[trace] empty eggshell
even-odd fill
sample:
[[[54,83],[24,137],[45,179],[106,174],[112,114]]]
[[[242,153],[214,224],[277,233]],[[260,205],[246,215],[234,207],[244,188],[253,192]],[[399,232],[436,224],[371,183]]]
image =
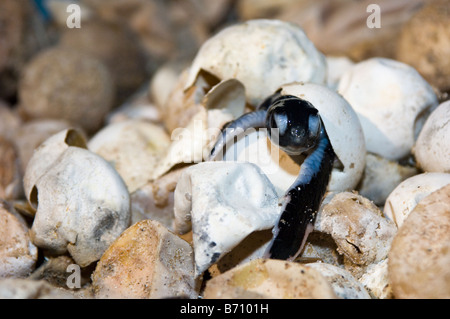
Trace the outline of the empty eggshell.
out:
[[[153,176],[155,179],[161,176],[178,164],[195,163],[201,162],[209,153],[223,125],[233,120],[243,114],[245,106],[245,90],[242,83],[234,79],[228,79],[220,82],[214,86],[205,94],[200,99],[200,104],[196,104],[195,110],[186,127],[179,127],[173,130],[171,136],[172,142],[164,158],[159,163]]]
[[[399,229],[409,214],[420,201],[433,192],[446,185],[450,184],[450,174],[446,173],[423,173],[411,177],[405,180],[396,187],[390,194],[386,200],[383,213],[388,218],[394,222]]]
[[[88,143],[88,149],[109,161],[121,176],[127,185],[129,192],[132,193],[140,187],[144,185],[153,178],[153,174],[158,162],[165,154],[171,142],[169,136],[164,129],[157,125],[149,122],[138,120],[129,120],[121,122],[110,124],[104,127],[91,138]]]
[[[400,62],[384,58],[372,58],[356,64],[342,76],[337,90],[351,105],[359,117],[364,133],[367,151],[374,153],[391,160],[398,160],[409,155],[416,139],[427,117],[438,104],[438,99],[432,88],[420,75],[414,68]]]
[[[93,288],[96,298],[156,298],[179,297],[197,298],[200,286],[198,281],[194,279],[194,264],[192,247],[185,241],[169,231],[158,222],[150,220],[143,220],[130,227],[109,247],[100,260],[92,276],[93,282]]]
[[[317,50],[301,28],[297,25],[277,20],[257,19],[227,27],[206,41],[201,47],[191,65],[185,87],[187,89],[192,86],[201,70],[211,73],[221,80],[234,78],[242,82],[246,90],[246,100],[251,105],[256,106],[272,92],[273,92],[281,85],[295,81],[300,81],[320,83],[326,83],[326,61],[324,56]]]
[[[450,185],[447,185],[429,195],[417,204],[399,230],[393,241],[389,255],[389,279],[395,298],[418,299],[450,298],[450,213]]]
[[[79,147],[69,146],[51,164],[41,176],[37,178],[31,188],[34,195],[31,199],[37,210],[31,230],[31,236],[34,244],[57,254],[61,254],[68,251],[78,265],[84,267],[99,259],[109,245],[128,227],[130,220],[130,197],[125,184],[119,175],[107,161],[94,153]],[[43,155],[40,160],[46,160]]]
[[[450,101],[446,101],[438,106],[428,118],[425,123],[419,135],[413,152],[418,164],[424,171],[431,172],[439,172],[450,173]]]
[[[256,259],[232,269],[208,281],[207,281],[203,296],[206,299],[241,299],[245,298],[260,299],[266,298],[277,299],[335,299],[337,298],[332,288],[326,279],[317,270],[312,267],[307,267],[298,263],[272,259]]]
[[[175,190],[175,204],[174,208],[175,220],[174,230],[181,234],[188,232],[192,226],[193,236],[193,244],[195,253],[196,275],[201,274],[224,255],[236,246],[246,237],[254,231],[269,229],[274,226],[279,214],[278,197],[274,188],[267,178],[256,165],[249,163],[225,162],[206,162],[194,165],[186,169],[181,176]]]
[[[337,297],[344,299],[370,299],[370,296],[362,284],[355,279],[349,272],[342,268],[330,264],[319,262],[314,263],[310,263],[305,265],[306,267],[310,267],[316,270],[323,276],[327,279],[334,291]]]
[[[31,205],[35,205],[35,198],[32,198],[32,190],[38,179],[48,170],[64,151],[65,151],[71,146],[75,146],[83,148],[86,148],[86,141],[79,131],[72,129],[65,129],[48,137],[34,152],[28,162],[24,176],[24,187],[25,195]]]

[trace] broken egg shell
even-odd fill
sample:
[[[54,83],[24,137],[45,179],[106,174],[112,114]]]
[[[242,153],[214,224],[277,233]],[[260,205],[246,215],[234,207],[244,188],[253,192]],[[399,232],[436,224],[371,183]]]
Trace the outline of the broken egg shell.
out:
[[[33,154],[29,160],[24,175],[24,189],[25,195],[30,204],[35,207],[35,200],[32,196],[32,191],[37,181],[47,170],[53,166],[53,164],[59,157],[63,153],[71,146],[75,146],[83,148],[86,148],[86,142],[83,135],[77,129],[65,129],[50,136],[40,145],[34,150]]]
[[[229,26],[207,40],[201,47],[191,65],[184,89],[189,89],[194,83],[200,71],[203,70],[212,74],[222,81],[233,78],[238,80],[245,85],[247,102],[255,107],[266,98],[268,94],[275,91],[281,85],[295,81],[326,83],[326,59],[314,46],[300,27],[294,24],[278,20],[256,19]]]
[[[202,96],[195,113],[190,119],[187,127],[180,127],[173,130],[171,136],[172,142],[165,156],[159,163],[153,176],[155,179],[161,176],[178,164],[186,164],[199,163],[209,156],[212,145],[215,141],[220,133],[220,129],[227,123],[235,119],[243,114],[245,106],[245,90],[242,84],[238,81],[234,79],[221,81],[211,88],[206,94]]]
[[[390,194],[386,200],[383,212],[385,216],[391,220],[400,228],[409,214],[420,201],[433,192],[450,183],[450,174],[446,173],[423,173],[411,177],[405,180],[396,187]]]
[[[367,151],[374,153],[391,160],[399,160],[409,155],[417,137],[427,117],[438,104],[438,99],[432,88],[415,69],[403,63],[394,60],[383,58],[372,58],[356,64],[342,76],[337,90],[350,104],[359,117],[364,133]]]
[[[142,220],[125,230],[120,237],[116,239],[106,251],[98,263],[92,276],[93,288],[96,298],[158,298],[179,297],[198,298],[200,282],[194,279],[194,265],[192,248],[188,243],[172,233],[159,223],[151,220]]]
[[[336,299],[337,297],[328,281],[318,271],[311,267],[307,267],[298,263],[272,259],[257,259],[231,269],[222,274],[207,281],[203,296],[206,299],[242,299],[246,298],[261,299],[267,298],[274,299]]]
[[[175,202],[174,211],[175,217],[174,230],[179,234],[185,233],[192,228],[193,234],[193,244],[195,253],[196,275],[200,275],[254,231],[268,229],[273,227],[279,215],[278,196],[271,183],[256,165],[249,163],[227,162],[206,162],[194,165],[186,169],[181,176],[175,190]]]
[[[391,287],[389,283],[388,268],[388,257],[378,263],[369,265],[365,270],[365,271],[358,280],[367,290],[370,294],[372,298],[381,299],[393,299],[393,293]]]
[[[450,184],[433,192],[418,203],[405,220],[394,239],[389,254],[389,279],[395,298],[404,299],[446,299],[450,298],[450,271],[449,267],[450,257]]]
[[[130,193],[135,191],[153,178],[154,171],[159,161],[165,154],[171,142],[169,136],[165,130],[156,124],[140,120],[129,120],[111,124],[104,127],[93,136],[89,141],[87,146],[89,150],[99,155],[108,161],[118,172],[125,182]]]
[[[29,229],[25,221],[21,216],[14,212],[14,209],[5,202],[0,201],[0,278],[22,278],[26,277],[34,270],[38,257],[38,248],[32,243],[28,233]]]
[[[31,237],[34,244],[42,248],[57,254],[68,252],[79,266],[84,267],[99,259],[108,246],[129,226],[130,218],[130,197],[125,184],[119,175],[107,161],[89,150],[77,147],[69,146],[62,153],[40,177],[31,185],[34,190],[35,198],[36,213],[31,230]]]
[[[325,277],[330,284],[334,291],[337,297],[343,299],[371,299],[370,296],[362,284],[355,279],[349,272],[342,268],[330,264],[319,262],[314,263],[309,263],[304,266],[310,267],[318,271],[321,275]]]
[[[396,233],[396,228],[394,223],[384,217],[378,207],[369,200],[357,194],[350,192],[342,192],[335,195],[322,209],[318,215],[315,225],[317,231],[323,232],[331,235],[338,246],[338,252],[344,255],[354,264],[359,265],[367,265],[378,262],[386,258],[390,247],[391,242]]]
[[[17,147],[21,164],[21,168],[22,174],[24,174],[29,161],[32,156],[35,149],[47,139],[53,135],[58,133],[64,130],[74,128],[70,123],[64,120],[52,119],[38,119],[34,120],[31,120],[24,123],[16,130],[14,137],[14,141]],[[79,134],[84,135],[84,133],[78,126],[76,129]]]
[[[437,172],[450,173],[450,101],[446,101],[438,106],[427,119],[417,139],[413,152],[418,165],[420,167],[427,172]]]

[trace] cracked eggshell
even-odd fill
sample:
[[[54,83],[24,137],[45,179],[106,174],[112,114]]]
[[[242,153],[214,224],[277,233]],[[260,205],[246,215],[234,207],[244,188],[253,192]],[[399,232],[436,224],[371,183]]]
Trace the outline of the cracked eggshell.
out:
[[[71,146],[75,146],[83,148],[86,148],[86,142],[83,135],[78,131],[74,129],[65,129],[49,137],[37,148],[36,148],[27,164],[24,176],[24,186],[25,196],[31,205],[35,208],[36,205],[34,195],[32,194],[33,188],[38,180],[47,170],[53,166],[53,164],[59,157],[63,153]]]
[[[343,192],[335,195],[328,204],[324,205],[315,223],[315,229],[331,235],[338,246],[338,252],[344,255],[354,264],[359,265],[367,265],[378,262],[386,258],[390,247],[391,242],[396,233],[396,228],[394,223],[383,217],[382,213],[377,206],[367,199],[361,196],[351,192]]]
[[[207,162],[197,164],[186,169],[180,178],[175,191],[175,203],[174,210],[175,218],[174,231],[181,234],[188,232],[192,226],[193,236],[193,244],[195,253],[196,275],[200,275],[213,264],[239,244],[242,240],[255,231],[268,229],[274,226],[279,215],[278,196],[271,183],[256,165],[249,163],[225,162]]]
[[[276,20],[257,19],[227,27],[206,41],[201,47],[191,65],[185,86],[185,90],[193,85],[200,71],[203,70],[212,74],[221,80],[234,78],[242,82],[246,90],[246,101],[255,107],[266,98],[268,94],[275,91],[281,85],[295,81],[300,81],[320,83],[326,83],[326,59],[315,47],[300,27],[294,24]]]
[[[28,232],[29,230],[24,219],[13,211],[15,210],[6,203],[0,200],[0,278],[22,278],[26,277],[34,270],[38,257],[38,248],[32,243]]]
[[[347,270],[341,268],[330,264],[319,262],[309,263],[304,266],[310,267],[318,271],[329,282],[335,293],[338,298],[345,299],[370,299],[370,296],[362,284],[355,279]]]
[[[337,297],[329,283],[318,271],[311,267],[307,267],[298,263],[272,259],[256,259],[232,269],[208,281],[207,281],[203,296],[206,299],[245,299],[247,298],[258,299],[336,299]]]
[[[423,173],[411,177],[405,180],[396,187],[390,194],[386,200],[384,207],[384,215],[391,220],[400,228],[410,213],[419,202],[433,192],[446,185],[450,184],[450,174],[446,173]]]
[[[364,285],[364,286],[370,294],[372,298],[383,299],[393,299],[393,294],[392,289],[389,282],[388,273],[388,264],[389,258],[386,258],[378,263],[369,265],[366,269],[364,274],[358,279],[360,283]]]
[[[153,178],[154,171],[159,161],[165,154],[171,142],[169,136],[165,130],[159,126],[149,122],[138,120],[127,120],[129,121],[120,122],[107,125],[95,134],[88,142],[88,149],[106,159],[117,171],[121,176],[126,184],[130,193],[135,191],[144,185]]]
[[[372,58],[356,64],[342,76],[337,90],[351,105],[359,117],[364,133],[367,151],[374,153],[391,160],[398,160],[409,155],[417,137],[427,117],[438,104],[438,99],[432,88],[415,69],[403,63],[394,60],[383,58]]]
[[[158,222],[150,220],[143,220],[131,226],[108,248],[98,263],[92,276],[94,293],[97,298],[159,298],[178,297],[197,298],[200,286],[200,281],[194,278],[194,264],[192,248],[189,243],[172,233]]]
[[[84,267],[99,259],[110,244],[128,227],[130,220],[130,197],[125,184],[119,175],[107,161],[94,153],[82,148],[69,146],[35,182],[32,188],[35,195],[35,205],[37,209],[31,230],[31,236],[34,244],[57,254],[61,254],[68,251],[77,264]]]
[[[198,163],[208,156],[215,141],[220,133],[220,129],[227,123],[235,119],[244,113],[245,103],[245,90],[242,83],[234,79],[228,79],[220,82],[214,86],[203,96],[197,110],[190,119],[187,126],[175,129],[171,132],[171,138],[172,142],[165,156],[160,162],[154,173],[155,179],[161,176],[178,164],[185,163]]]
[[[450,210],[450,184],[432,193],[417,204],[399,230],[392,243],[388,262],[389,279],[395,298],[403,299],[432,299],[439,298],[446,299],[450,298]]]
[[[418,165],[420,167],[425,171],[430,172],[437,172],[450,173],[450,101],[446,101],[438,106],[428,118],[425,123],[417,139],[413,152]]]

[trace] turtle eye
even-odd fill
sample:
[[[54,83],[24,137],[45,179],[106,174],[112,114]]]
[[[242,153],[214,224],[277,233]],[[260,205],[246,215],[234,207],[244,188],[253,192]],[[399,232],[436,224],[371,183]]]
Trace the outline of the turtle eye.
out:
[[[321,122],[319,117],[318,114],[312,114],[309,116],[308,123],[308,128],[309,138],[315,138],[319,136],[321,128]]]
[[[288,124],[288,119],[286,114],[282,113],[276,113],[272,115],[271,123],[272,129],[278,129],[279,131],[279,135],[282,136],[286,133],[287,128]]]

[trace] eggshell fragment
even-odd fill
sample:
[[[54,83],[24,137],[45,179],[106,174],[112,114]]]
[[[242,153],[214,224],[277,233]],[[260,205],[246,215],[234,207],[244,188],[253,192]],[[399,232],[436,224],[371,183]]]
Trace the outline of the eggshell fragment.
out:
[[[125,184],[113,167],[102,158],[94,153],[82,148],[69,146],[35,182],[32,186],[32,201],[37,209],[31,230],[32,241],[38,246],[57,254],[68,252],[80,266],[85,267],[99,259],[108,246],[128,227],[130,219],[130,198]],[[45,160],[44,156],[41,160]]]
[[[207,71],[221,80],[225,80],[233,78],[242,82],[246,90],[246,100],[251,105],[256,106],[272,92],[285,83],[296,81],[326,83],[326,59],[314,46],[300,27],[296,25],[278,20],[261,20],[253,20],[227,27],[206,41],[201,47],[191,65],[185,86],[185,90],[191,87],[201,70]]]
[[[439,298],[446,299],[450,298],[450,213],[450,185],[447,185],[429,195],[421,201],[417,205],[404,222],[394,239],[389,254],[389,278],[395,298],[418,299]]]
[[[35,205],[35,198],[32,198],[32,190],[37,181],[53,164],[59,157],[63,153],[71,146],[75,146],[83,148],[86,148],[86,142],[83,135],[78,130],[72,129],[65,129],[48,137],[33,153],[27,164],[26,170],[24,174],[24,189],[26,197],[32,206]]]
[[[430,172],[439,172],[450,173],[450,101],[446,101],[438,106],[428,118],[425,123],[417,139],[413,153],[419,166],[425,171]]]
[[[316,230],[330,234],[335,241],[338,247],[338,252],[344,255],[355,264],[360,265],[367,265],[378,262],[387,257],[391,242],[396,232],[395,224],[382,216],[382,212],[371,202],[367,199],[359,195],[349,192],[343,192],[335,195],[323,208],[317,218],[315,225]]]
[[[240,266],[234,268],[208,281],[203,296],[206,299],[242,299],[246,298],[261,299],[269,298],[278,299],[336,299],[336,295],[327,280],[316,270],[311,267],[307,267],[297,263],[271,259],[256,259]]]
[[[130,194],[148,182],[153,178],[154,171],[159,161],[165,154],[171,142],[169,137],[165,130],[158,125],[144,121],[138,120],[129,120],[108,125],[104,127],[91,138],[88,143],[88,149],[110,162],[121,176],[127,185]]]
[[[382,299],[393,299],[393,294],[392,289],[389,282],[388,269],[388,262],[389,258],[386,258],[378,263],[369,265],[365,270],[364,274],[359,278],[359,282],[361,282],[373,298]]]
[[[12,208],[5,202],[0,201],[0,278],[23,278],[28,276],[34,269],[38,256],[38,251],[36,246],[32,243],[28,232],[29,230],[25,222],[21,216],[15,213]]]
[[[310,267],[316,270],[323,276],[327,279],[334,291],[337,297],[344,299],[370,299],[370,296],[362,284],[357,281],[349,272],[342,268],[330,264],[319,262],[314,263],[310,263],[305,265],[306,267]]]
[[[433,192],[446,185],[450,184],[450,174],[444,173],[423,173],[411,177],[405,180],[396,187],[387,198],[385,203],[383,212],[385,216],[394,222],[399,229],[405,220],[413,209],[420,201]]]
[[[230,79],[222,81],[210,88],[207,93],[196,97],[195,110],[190,118],[186,127],[179,127],[173,130],[171,134],[172,143],[167,151],[165,157],[160,161],[158,166],[155,170],[154,177],[155,179],[161,176],[167,172],[173,167],[182,163],[197,163],[208,157],[209,153],[223,126],[243,114],[245,106],[245,90],[242,83],[234,79]]]
[[[358,115],[365,137],[367,151],[374,153],[391,160],[398,160],[409,155],[417,137],[428,115],[438,104],[438,99],[432,88],[420,75],[414,68],[400,62],[384,58],[372,58],[356,64],[342,76],[337,90],[347,100]]]
[[[194,298],[198,297],[199,283],[194,278],[194,265],[192,248],[188,243],[169,231],[157,221],[143,220],[128,228],[108,249],[98,263],[92,277],[93,281],[93,287],[96,298],[154,298],[183,297]]]
[[[225,162],[207,162],[197,164],[186,169],[180,178],[175,191],[175,205],[174,209],[175,219],[174,231],[182,234],[188,232],[192,225],[193,237],[193,244],[195,253],[196,275],[199,275],[237,245],[252,232],[273,227],[279,215],[278,197],[274,188],[267,178],[256,165],[249,163]]]

